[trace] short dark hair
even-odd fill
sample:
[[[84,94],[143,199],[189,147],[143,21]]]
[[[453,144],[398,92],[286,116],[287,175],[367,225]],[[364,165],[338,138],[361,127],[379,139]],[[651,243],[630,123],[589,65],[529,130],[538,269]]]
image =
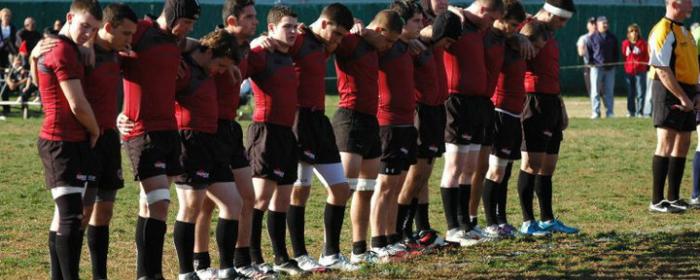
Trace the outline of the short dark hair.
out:
[[[422,6],[415,0],[395,0],[388,8],[398,13],[404,21],[408,21],[417,14],[422,14],[423,10]]]
[[[372,24],[387,29],[388,31],[400,34],[402,31],[404,25],[404,21],[398,13],[392,10],[386,9],[377,13],[372,21]]]
[[[323,8],[321,12],[321,17],[324,17],[337,24],[343,27],[349,31],[354,24],[354,18],[351,11],[344,5],[339,3],[333,3]]]
[[[238,18],[242,12],[244,8],[248,6],[255,5],[255,0],[225,0],[223,4],[222,11],[222,19],[225,24],[228,17],[231,16]]]
[[[282,19],[282,18],[287,16],[288,17],[298,18],[298,16],[290,7],[283,5],[274,5],[269,11],[267,15],[267,24],[271,24],[269,23],[275,24],[279,23]]]
[[[477,1],[482,5],[486,7],[488,10],[493,11],[498,11],[502,13],[504,12],[505,6],[503,2],[503,0],[475,0]]]
[[[505,11],[503,15],[503,19],[508,20],[515,20],[522,23],[526,18],[526,13],[524,8],[519,0],[504,0],[504,9]]]
[[[74,13],[83,12],[87,13],[91,15],[96,19],[102,21],[103,17],[99,2],[96,0],[74,0],[70,7],[70,12]]]
[[[200,47],[204,49],[212,49],[212,58],[222,58],[220,57],[228,58],[236,62],[239,62],[241,57],[239,50],[239,46],[235,36],[226,31],[222,29],[218,29],[211,32],[200,39]]]
[[[128,5],[121,3],[113,3],[106,6],[103,10],[103,23],[110,23],[114,27],[118,26],[125,20],[129,20],[135,23],[139,22],[138,21],[138,17],[134,12]]]

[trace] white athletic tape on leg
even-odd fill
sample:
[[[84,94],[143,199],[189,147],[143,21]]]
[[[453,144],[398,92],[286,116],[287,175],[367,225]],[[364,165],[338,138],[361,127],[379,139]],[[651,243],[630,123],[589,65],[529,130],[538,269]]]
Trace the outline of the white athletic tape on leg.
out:
[[[329,164],[318,164],[314,165],[313,170],[314,173],[323,185],[328,188],[328,187],[343,183],[347,183],[348,181],[344,174],[344,171],[341,163],[333,163]]]
[[[82,197],[84,193],[85,189],[85,188],[81,187],[66,186],[62,187],[56,187],[51,189],[52,198],[55,199],[65,195],[79,193]]]
[[[500,168],[506,167],[509,162],[509,160],[507,159],[500,158],[494,155],[490,155],[489,158],[489,166],[496,166]]]
[[[143,189],[144,188],[140,188],[139,197],[139,202],[143,204],[147,204],[147,198],[145,193]]]
[[[468,153],[469,151],[469,145],[460,145],[449,143],[445,143],[445,147],[446,153]]]
[[[309,187],[312,185],[313,167],[312,165],[302,162],[301,161],[298,165],[297,170],[297,179],[294,184],[294,186],[299,187]]]
[[[350,178],[348,179],[348,183],[349,185],[351,190],[356,190],[358,182],[358,179],[354,178]]]
[[[370,179],[365,179],[360,178],[358,181],[356,189],[358,191],[373,191],[375,190],[376,180]]]
[[[468,151],[471,152],[477,152],[481,150],[482,145],[480,144],[469,144],[468,147]]]
[[[150,192],[146,193],[146,200],[149,205],[153,204],[160,201],[170,201],[170,191],[167,189],[157,189]]]

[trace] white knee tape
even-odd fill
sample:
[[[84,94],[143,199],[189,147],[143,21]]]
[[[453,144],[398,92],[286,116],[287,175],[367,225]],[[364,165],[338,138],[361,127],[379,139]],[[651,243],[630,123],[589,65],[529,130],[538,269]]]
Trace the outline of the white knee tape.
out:
[[[445,147],[446,153],[468,153],[469,151],[469,145],[460,145],[449,143],[445,143]]]
[[[348,183],[349,185],[351,190],[356,190],[358,182],[358,179],[354,178],[350,178],[348,179]]]
[[[364,179],[360,178],[357,183],[356,190],[359,191],[373,191],[375,190],[376,180],[370,179]]]
[[[146,202],[150,205],[160,201],[170,201],[170,193],[169,189],[157,189],[152,191],[145,194],[146,198]]]
[[[299,187],[299,186],[304,187],[309,187],[312,185],[313,167],[312,165],[305,163],[301,162],[298,164],[297,171],[297,179],[294,184],[294,186]]]
[[[84,187],[63,186],[65,187],[59,187],[51,188],[52,199],[56,199],[62,196],[72,194],[76,194],[76,193],[81,195],[81,197],[83,196],[85,189]]]
[[[490,155],[489,158],[489,166],[496,166],[500,168],[506,167],[510,160],[500,158],[494,155]]]
[[[480,144],[469,144],[468,147],[468,151],[471,152],[479,152],[481,149],[482,145]]]
[[[320,164],[314,165],[313,171],[319,180],[324,186],[328,188],[328,187],[343,183],[347,183],[347,178],[345,177],[343,168],[341,163],[333,163],[329,164]]]
[[[139,197],[139,202],[142,204],[147,204],[147,200],[146,195],[143,189],[144,188],[140,188]]]

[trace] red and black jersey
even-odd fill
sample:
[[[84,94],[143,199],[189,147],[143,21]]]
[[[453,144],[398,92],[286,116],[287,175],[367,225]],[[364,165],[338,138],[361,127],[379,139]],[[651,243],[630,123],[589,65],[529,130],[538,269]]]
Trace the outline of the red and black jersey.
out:
[[[348,34],[341,42],[335,52],[335,64],[337,76],[337,86],[340,97],[338,107],[353,110],[374,116],[377,112],[378,100],[378,73],[379,69],[378,54],[375,48],[368,43],[365,39],[358,35],[354,34]]]
[[[97,120],[98,124],[101,129],[116,129],[117,106],[118,108],[117,99],[119,86],[122,81],[119,57],[116,52],[106,50],[95,44],[94,48],[95,56],[95,66],[86,68],[86,77],[84,85],[86,97],[90,104]]]
[[[449,94],[461,94],[469,96],[481,96],[490,97],[491,92],[487,92],[487,78],[484,49],[484,38],[486,31],[480,30],[477,25],[471,22],[467,19],[464,24],[463,32],[459,39],[446,50],[444,56],[444,60],[447,77]]]
[[[233,75],[228,71],[215,75],[213,79],[214,79],[216,85],[218,98],[217,99],[219,119],[228,120],[235,120],[236,116],[236,112],[240,102],[240,85],[242,81],[235,81]],[[247,55],[242,58],[241,62],[237,65],[241,75],[241,79],[245,79],[246,75],[247,61]]]
[[[41,56],[38,61],[38,80],[40,93],[45,117],[42,124],[39,137],[46,140],[53,141],[66,141],[75,142],[87,140],[87,131],[83,125],[79,122],[73,113],[63,91],[60,86],[60,82],[71,80],[78,80],[82,81],[84,78],[84,67],[81,62],[78,47],[75,43],[65,36],[58,36],[58,41],[52,49]]]
[[[414,121],[416,102],[414,91],[415,89],[413,60],[409,51],[408,45],[402,41],[398,41],[390,49],[379,54],[379,104],[377,114],[378,121],[381,126],[394,125],[412,125]]]
[[[444,48],[433,48],[433,56],[435,63],[436,67],[437,83],[437,87],[438,95],[442,101],[441,100],[441,104],[445,102],[449,94],[448,91],[447,79],[447,75],[444,62],[444,52],[445,52]]]
[[[127,117],[135,122],[135,126],[132,132],[124,137],[128,139],[148,131],[177,130],[177,124],[175,118],[174,109],[176,86],[175,82],[181,58],[180,50],[177,45],[175,36],[160,29],[156,22],[149,20],[141,20],[138,24],[138,28],[133,37],[133,49],[138,57],[125,59],[122,64],[124,79],[124,105],[123,112]]]
[[[298,82],[294,68],[292,59],[289,54],[277,52],[269,52],[262,48],[258,47],[250,51],[248,58],[248,64],[247,73],[251,77],[255,103],[255,107],[253,117],[253,121],[271,123],[289,127],[293,126],[297,105],[297,94]]]
[[[527,66],[527,71],[525,77],[525,85],[527,93],[537,93],[557,95],[560,94],[559,69],[559,48],[558,43],[552,34],[550,34],[549,38],[544,46],[535,57],[528,61]]]
[[[438,71],[433,52],[432,50],[425,50],[416,55],[413,55],[414,73],[413,77],[415,86],[414,90],[416,101],[425,105],[436,106],[442,104],[446,100],[440,94],[439,84],[437,71]]]
[[[493,30],[489,30],[484,37],[485,64],[487,73],[487,93],[493,94],[496,87],[503,63],[505,50],[505,37]]]
[[[290,48],[289,52],[294,62],[294,68],[297,74],[299,84],[298,91],[298,103],[299,107],[318,109],[323,111],[325,104],[325,86],[326,62],[328,54],[322,41],[309,28],[305,28],[303,33],[298,34],[294,45]]]
[[[526,95],[525,88],[525,73],[527,68],[526,61],[520,55],[518,50],[506,47],[504,55],[504,59],[503,66],[499,74],[495,91],[492,100],[496,108],[498,108],[514,114],[520,114],[523,109]]]
[[[217,131],[218,117],[217,90],[215,80],[207,74],[205,70],[194,61],[188,53],[182,58],[187,65],[187,71],[184,76],[177,81],[178,86],[177,90],[175,108],[175,115],[177,122],[178,130],[191,130],[215,134]]]

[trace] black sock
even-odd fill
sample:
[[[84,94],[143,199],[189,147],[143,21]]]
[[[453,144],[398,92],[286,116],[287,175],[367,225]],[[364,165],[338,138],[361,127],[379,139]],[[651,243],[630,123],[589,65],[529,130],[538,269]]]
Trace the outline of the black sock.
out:
[[[483,188],[483,194],[482,196],[485,215],[486,216],[487,226],[496,225],[497,223],[497,193],[499,189],[499,184],[494,181],[485,178]]]
[[[460,184],[458,190],[458,217],[461,229],[468,231],[471,230],[472,226],[470,221],[469,210],[471,189],[471,185],[467,184]]]
[[[413,198],[411,203],[410,206],[407,211],[406,214],[403,225],[403,232],[396,231],[398,233],[402,234],[406,237],[410,237],[414,234],[413,225],[417,210],[418,200],[417,198]]]
[[[193,256],[193,266],[195,270],[196,271],[203,270],[211,267],[211,258],[209,253],[208,251],[206,252],[195,252]]]
[[[82,197],[80,193],[71,193],[59,197],[54,200],[59,214],[59,225],[55,241],[56,254],[59,262],[63,279],[79,279],[79,266],[82,243],[84,234],[80,228],[83,207],[82,202]]]
[[[51,279],[54,280],[63,279],[56,249],[56,239],[57,233],[54,231],[49,231],[49,237],[48,242],[50,257],[50,263]]]
[[[216,230],[216,236],[217,244],[219,252],[219,261],[220,269],[225,269],[230,268],[234,266],[234,251],[238,233],[238,220],[230,220],[219,217]]]
[[[396,223],[395,228],[396,226],[396,233],[400,236],[402,236],[404,232],[405,227],[407,223],[407,213],[412,205],[398,204],[397,216]],[[392,244],[396,242],[390,242]]]
[[[498,185],[496,194],[497,198],[496,197],[497,207],[497,220],[498,224],[507,224],[506,209],[507,202],[508,184],[511,174],[513,162],[509,162],[506,168],[504,176],[502,182]]]
[[[89,225],[87,229],[87,239],[88,247],[90,252],[93,277],[95,279],[107,279],[107,260],[109,241],[109,226],[97,226]]]
[[[472,229],[478,226],[478,218],[476,217],[471,217],[470,215],[469,221],[470,229]]]
[[[427,230],[431,229],[429,215],[429,204],[427,203],[420,203],[416,205],[416,209],[415,222],[417,231],[426,230]]]
[[[536,175],[535,180],[535,190],[538,200],[540,208],[540,217],[542,221],[549,221],[554,219],[552,204],[552,176]]]
[[[340,237],[342,229],[343,222],[345,214],[345,205],[339,206],[333,205],[326,203],[324,211],[325,240],[324,251],[324,256],[328,256],[333,255],[340,253]]]
[[[261,249],[262,227],[262,223],[265,212],[263,210],[255,209],[254,207],[253,212],[251,227],[251,231],[250,252],[252,262],[259,264],[263,264],[264,260]]]
[[[189,273],[194,271],[193,263],[195,227],[195,223],[189,223],[180,221],[176,221],[174,226],[173,239],[178,258],[179,266],[179,274]]]
[[[534,221],[533,198],[534,200],[534,187],[535,175],[527,173],[526,171],[521,170],[519,175],[518,182],[518,191],[522,214],[523,216],[523,221]]]
[[[162,263],[164,239],[167,228],[165,221],[151,218],[146,218],[144,225],[145,268],[146,272],[149,277],[162,277]]]
[[[444,213],[446,220],[448,229],[454,229],[459,227],[458,212],[458,205],[459,195],[458,197],[459,189],[457,188],[440,188],[443,204]]]
[[[250,248],[248,247],[236,247],[234,253],[234,259],[235,267],[237,268],[246,267],[251,265],[251,259]]]
[[[655,204],[659,203],[660,201],[664,199],[664,187],[666,179],[669,169],[670,162],[669,157],[664,157],[655,155],[652,161],[653,181],[652,190],[652,203]]]
[[[145,269],[145,258],[144,235],[144,227],[146,218],[138,216],[136,225],[135,234],[135,243],[137,251],[137,279],[142,277],[147,276]]]
[[[353,254],[358,255],[365,253],[367,250],[367,244],[365,240],[360,241],[354,242],[352,244],[352,250]]]
[[[287,213],[284,212],[268,211],[267,226],[270,239],[274,254],[275,254],[275,264],[282,264],[290,259],[287,251],[286,244],[285,236],[286,230],[285,226]]]
[[[396,233],[388,236],[387,239],[388,244],[393,244],[397,243],[401,241],[401,234],[397,233]]]
[[[290,205],[287,213],[286,214],[287,224],[290,235],[291,244],[293,249],[294,256],[297,257],[304,255],[308,255],[305,245],[304,231],[305,223],[305,206],[300,206]]]
[[[674,201],[680,199],[680,189],[684,171],[686,158],[676,157],[670,157],[669,161],[668,174],[668,184],[669,186],[667,194],[669,201]]]
[[[375,236],[371,238],[371,247],[374,248],[382,248],[387,246],[388,245],[388,241],[386,236]]]

